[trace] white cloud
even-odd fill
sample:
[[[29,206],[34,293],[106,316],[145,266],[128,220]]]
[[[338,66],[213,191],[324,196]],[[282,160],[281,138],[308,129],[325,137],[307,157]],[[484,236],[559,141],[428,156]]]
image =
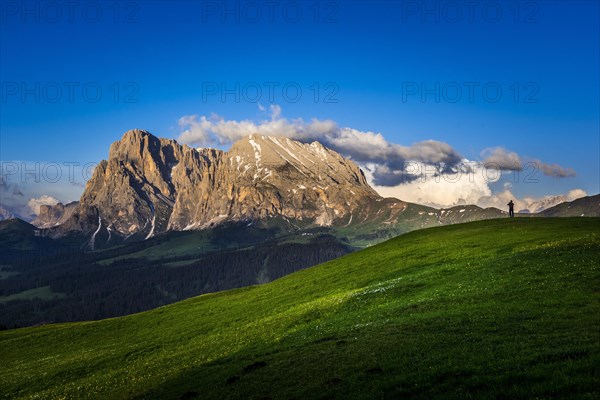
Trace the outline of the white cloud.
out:
[[[545,175],[553,177],[561,178],[568,177],[572,177],[576,176],[576,172],[571,168],[565,168],[557,164],[550,164],[544,163],[539,160],[533,160],[532,163],[534,163]]]
[[[505,170],[518,171],[522,170],[522,165],[520,156],[517,153],[509,151],[501,147],[496,147],[494,148],[488,148],[483,150],[481,154],[484,158],[482,162],[489,168],[493,168],[501,170]]]
[[[486,170],[478,164],[464,160],[462,168],[458,168],[452,173],[437,174],[430,166],[422,165],[418,175],[412,181],[393,186],[380,186],[373,184],[374,189],[384,197],[395,197],[407,201],[440,208],[464,204],[477,204],[480,199],[493,195],[489,184],[496,181],[500,178],[500,174],[492,170]],[[370,182],[373,182],[373,177],[367,165],[365,174]]]
[[[505,210],[509,201],[513,200],[517,211],[539,212],[563,202],[572,201],[588,195],[583,189],[575,189],[564,194],[535,197],[528,196],[520,198],[511,191],[510,185],[504,184],[504,190],[493,193],[489,185],[490,181],[483,178],[480,168],[475,171],[473,180],[455,175],[441,175],[437,181],[434,177],[419,178],[411,182],[392,187],[373,186],[375,190],[383,196],[388,197],[395,197],[407,201],[427,205],[438,208],[448,207],[465,204],[474,204],[483,208],[492,207]],[[366,173],[368,180],[372,179],[370,175]],[[453,183],[451,179],[458,179]]]
[[[270,105],[270,109],[272,113],[271,119],[274,120],[276,120],[280,118],[282,110],[280,106],[278,105]]]
[[[39,215],[40,210],[40,206],[45,205],[55,205],[59,203],[59,201],[55,198],[51,196],[47,195],[42,195],[41,197],[37,198],[31,198],[28,202],[28,206],[32,213],[36,215]]]
[[[481,154],[484,158],[483,162],[487,168],[492,168],[500,170],[517,171],[522,171],[525,165],[530,165],[537,170],[540,170],[546,176],[561,178],[568,177],[574,177],[576,174],[572,168],[565,168],[557,164],[549,164],[537,159],[526,160],[516,153],[500,147],[498,147],[485,149]]]
[[[539,212],[563,202],[570,201],[587,196],[586,190],[574,189],[564,194],[535,197],[528,196],[520,198],[511,191],[513,185],[509,182],[503,182],[503,190],[494,193],[489,185],[501,179],[501,173],[494,169],[485,168],[481,162],[474,163],[464,160],[464,168],[457,168],[455,173],[433,173],[431,168],[429,173],[423,173],[413,176],[412,180],[393,186],[379,186],[375,184],[372,170],[378,166],[368,165],[362,167],[368,180],[377,192],[386,197],[394,197],[407,201],[439,208],[450,207],[465,204],[474,204],[484,208],[493,207],[505,210],[509,201],[513,200],[517,211]],[[428,166],[421,167],[425,170]]]
[[[588,195],[586,191],[581,189],[575,189],[570,191],[565,195],[568,202],[569,201],[573,201],[580,198],[585,197]]]

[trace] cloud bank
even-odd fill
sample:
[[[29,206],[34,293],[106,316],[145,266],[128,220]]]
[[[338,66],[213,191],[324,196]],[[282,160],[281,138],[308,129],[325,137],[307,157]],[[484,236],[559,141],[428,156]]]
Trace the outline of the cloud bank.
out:
[[[335,121],[314,119],[309,121],[283,118],[281,108],[276,105],[270,105],[270,118],[259,122],[248,120],[227,120],[215,114],[209,116],[189,115],[183,117],[178,121],[181,132],[178,141],[195,146],[225,146],[253,133],[264,135],[285,137],[307,143],[317,141],[356,162],[364,171],[370,183],[382,195],[438,207],[445,207],[460,204],[472,204],[505,208],[505,198],[509,196],[524,209],[530,209],[532,205],[552,202],[545,198],[519,200],[509,191],[493,193],[490,185],[500,179],[503,171],[520,171],[532,167],[551,177],[562,178],[575,176],[575,171],[556,164],[549,164],[536,159],[527,159],[512,151],[499,147],[485,149],[481,154],[482,160],[470,161],[465,158],[448,143],[434,140],[425,140],[408,146],[390,142],[380,133],[339,126]],[[562,196],[566,199],[574,196],[568,194]],[[266,107],[260,106],[260,111],[266,111]]]
[[[499,147],[485,149],[482,153],[483,159],[482,163],[488,168],[492,168],[500,170],[515,171],[522,171],[526,165],[541,171],[544,175],[557,178],[572,177],[576,176],[575,171],[571,168],[565,168],[557,164],[549,164],[537,159],[528,160],[524,159],[516,153],[500,147]]]

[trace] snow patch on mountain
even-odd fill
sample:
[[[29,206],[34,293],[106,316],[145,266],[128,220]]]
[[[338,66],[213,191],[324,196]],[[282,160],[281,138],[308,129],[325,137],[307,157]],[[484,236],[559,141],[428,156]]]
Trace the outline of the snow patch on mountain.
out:
[[[262,150],[260,144],[259,144],[254,140],[254,136],[252,135],[251,135],[248,140],[254,151],[255,158],[256,164],[257,169],[258,169],[261,161],[261,156]]]

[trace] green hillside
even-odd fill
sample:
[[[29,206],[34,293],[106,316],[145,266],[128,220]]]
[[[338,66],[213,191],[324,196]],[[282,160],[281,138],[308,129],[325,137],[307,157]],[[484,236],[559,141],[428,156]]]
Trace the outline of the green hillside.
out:
[[[493,399],[552,398],[595,399],[600,397],[600,218],[518,218],[475,222],[416,231],[321,265],[289,275],[268,284],[201,296],[140,314],[94,322],[53,325],[0,332],[0,395],[6,398],[81,399],[161,398],[186,399],[324,399],[328,398],[357,399]]]

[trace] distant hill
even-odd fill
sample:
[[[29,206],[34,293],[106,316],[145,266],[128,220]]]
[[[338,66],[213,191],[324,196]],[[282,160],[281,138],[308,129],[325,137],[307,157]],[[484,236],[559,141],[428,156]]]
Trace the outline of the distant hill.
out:
[[[553,217],[557,216],[562,217],[577,217],[581,216],[594,217],[600,217],[600,194],[598,195],[585,197],[569,202],[565,202],[545,210],[539,213],[538,216]]]
[[[9,218],[0,222],[0,234],[7,235],[2,238],[6,239],[10,237],[10,235],[18,235],[33,236],[34,232],[38,230],[38,228],[20,219],[16,218]]]
[[[0,206],[0,221],[8,220],[11,219],[18,218],[22,220],[28,220],[28,218],[21,215],[15,211],[2,206]]]
[[[59,241],[54,240],[50,238],[41,236],[38,228],[18,218],[6,219],[0,222],[0,264],[7,264],[29,260],[38,260],[56,254],[64,249],[64,245]]]
[[[104,321],[51,325],[0,332],[0,391],[6,398],[167,399],[322,399],[326,398],[495,399],[594,399],[600,397],[599,373],[600,279],[600,218],[518,218],[475,222],[416,231],[266,284],[202,296],[143,313]]]

